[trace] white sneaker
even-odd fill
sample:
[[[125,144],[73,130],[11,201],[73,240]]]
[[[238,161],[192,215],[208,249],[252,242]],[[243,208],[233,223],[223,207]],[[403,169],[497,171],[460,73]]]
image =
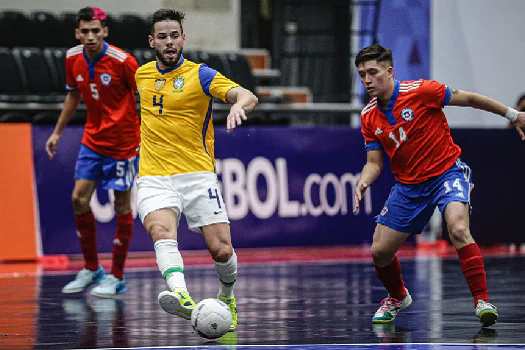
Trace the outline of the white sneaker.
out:
[[[111,274],[107,274],[103,278],[98,285],[91,290],[91,294],[98,297],[105,298],[110,298],[117,295],[124,293],[127,289],[125,280],[120,280]]]
[[[476,309],[475,307],[477,317],[478,317],[483,327],[487,327],[495,324],[499,315],[495,306],[485,301],[480,299],[477,304]]]
[[[85,268],[78,272],[75,279],[67,284],[67,285],[63,287],[62,292],[67,294],[72,293],[76,293],[84,291],[88,287],[101,281],[105,275],[105,271],[100,264],[96,271],[92,271]]]
[[[409,307],[412,303],[412,298],[407,289],[405,288],[407,295],[401,300],[396,299],[389,296],[381,301],[381,307],[377,310],[372,319],[372,323],[376,324],[380,324],[389,323],[393,322],[399,312]]]

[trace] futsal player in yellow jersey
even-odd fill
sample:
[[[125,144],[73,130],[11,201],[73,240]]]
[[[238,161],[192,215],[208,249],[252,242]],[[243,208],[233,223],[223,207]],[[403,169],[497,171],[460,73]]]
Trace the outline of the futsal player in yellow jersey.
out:
[[[232,247],[229,222],[215,172],[214,141],[212,118],[212,98],[216,97],[233,104],[227,117],[227,129],[230,133],[246,119],[246,114],[253,110],[258,101],[255,95],[209,67],[188,61],[182,54],[185,37],[182,26],[184,13],[168,9],[161,9],[153,13],[149,43],[156,53],[157,60],[144,65],[137,70],[135,77],[140,96],[141,114],[141,141],[137,200],[139,216],[154,243],[158,267],[167,283],[169,290],[161,292],[158,297],[159,304],[167,312],[189,320],[195,304],[188,292],[184,276],[183,260],[178,249],[177,231],[180,215],[184,214],[191,230],[202,233],[207,247],[215,263],[215,268],[220,281],[217,297],[226,303],[232,311],[233,321],[230,330],[235,330],[237,323],[237,309],[233,289],[237,274],[237,257]]]

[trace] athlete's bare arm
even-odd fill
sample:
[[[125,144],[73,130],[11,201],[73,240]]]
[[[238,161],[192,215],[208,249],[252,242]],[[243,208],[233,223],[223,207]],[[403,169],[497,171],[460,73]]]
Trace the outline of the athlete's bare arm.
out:
[[[230,133],[236,126],[240,126],[242,124],[242,120],[247,120],[246,114],[252,111],[258,103],[257,97],[250,91],[239,86],[236,87],[231,89],[227,92],[226,97],[227,101],[233,104],[227,117],[227,132]]]
[[[375,149],[377,150],[367,151],[367,161],[362,170],[359,181],[356,187],[354,194],[354,203],[355,203],[353,212],[356,213],[359,208],[359,203],[362,199],[367,189],[377,178],[380,174],[382,170],[384,161],[383,150],[381,149]]]
[[[459,90],[460,89],[451,88],[451,96],[448,105],[453,106],[466,106],[490,112],[505,117],[509,109],[510,108],[497,101],[489,97],[480,94]],[[525,112],[517,112],[517,118],[514,124],[522,140],[525,140],[525,135],[522,130],[525,126]]]
[[[46,143],[46,150],[49,157],[51,160],[57,151],[57,145],[60,138],[62,132],[71,119],[77,107],[80,102],[81,97],[79,89],[68,92],[65,99],[64,104],[55,128],[53,132],[49,138]]]

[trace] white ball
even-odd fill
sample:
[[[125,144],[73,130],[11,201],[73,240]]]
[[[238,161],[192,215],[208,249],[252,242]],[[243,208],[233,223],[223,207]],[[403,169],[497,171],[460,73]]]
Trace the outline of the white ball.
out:
[[[220,300],[212,298],[208,298],[203,300],[196,305],[191,315],[191,323],[196,333],[205,338],[210,339],[215,339],[220,337],[227,333],[232,322],[232,316],[230,308],[225,303]]]

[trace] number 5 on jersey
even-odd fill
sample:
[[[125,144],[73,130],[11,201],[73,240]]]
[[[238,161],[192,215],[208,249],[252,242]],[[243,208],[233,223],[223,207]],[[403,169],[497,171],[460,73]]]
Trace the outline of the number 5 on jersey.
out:
[[[162,115],[163,109],[163,95],[160,95],[158,101],[156,95],[154,95],[153,98],[153,106],[155,106],[159,107],[159,115]]]

